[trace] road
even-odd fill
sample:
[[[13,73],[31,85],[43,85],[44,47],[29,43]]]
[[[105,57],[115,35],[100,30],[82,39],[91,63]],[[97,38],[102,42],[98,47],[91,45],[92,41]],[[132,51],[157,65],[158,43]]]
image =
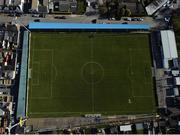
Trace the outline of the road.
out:
[[[125,22],[123,18],[119,21],[111,20],[112,21],[105,19],[98,19],[98,16],[93,16],[77,15],[66,15],[66,19],[54,19],[54,16],[56,15],[47,15],[46,18],[39,18],[31,17],[31,15],[24,15],[22,16],[17,18],[19,22],[20,22],[25,25],[26,25],[30,22],[33,22],[35,18],[36,19],[40,19],[41,22],[51,22],[68,23],[92,23],[90,22],[94,19],[97,19],[97,23],[121,23]],[[143,17],[144,21],[130,21],[127,23],[132,24],[148,24],[152,27],[154,27],[158,26],[158,23],[155,21],[150,17]],[[0,23],[9,22],[14,21],[12,20],[16,18],[14,17],[10,17],[6,15],[2,14],[0,16]]]

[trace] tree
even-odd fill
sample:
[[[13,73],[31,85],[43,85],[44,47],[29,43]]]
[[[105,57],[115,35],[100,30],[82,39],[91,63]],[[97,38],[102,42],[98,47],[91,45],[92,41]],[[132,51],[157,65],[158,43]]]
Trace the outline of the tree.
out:
[[[125,16],[125,9],[123,8],[120,9],[120,14],[121,16]]]
[[[116,19],[119,20],[121,19],[121,17],[125,16],[125,9],[120,7],[121,6],[118,6],[116,14]]]
[[[146,6],[154,0],[144,0],[144,2],[145,6]]]
[[[78,0],[77,3],[78,7],[77,5],[77,13],[80,14],[84,14],[86,10],[86,6],[87,6],[85,1]]]
[[[116,19],[119,20],[120,20],[121,16],[120,11],[120,6],[118,6],[116,12]]]
[[[180,8],[176,9],[173,13],[173,16],[180,16]]]
[[[125,15],[127,16],[131,16],[131,12],[130,9],[127,8],[125,11]]]
[[[126,11],[127,7],[125,4],[123,7]]]
[[[107,7],[104,5],[100,6],[99,7],[99,14],[102,16],[107,15],[107,11],[108,11]]]
[[[140,3],[138,2],[136,2],[136,13],[140,13],[140,8],[139,10]]]

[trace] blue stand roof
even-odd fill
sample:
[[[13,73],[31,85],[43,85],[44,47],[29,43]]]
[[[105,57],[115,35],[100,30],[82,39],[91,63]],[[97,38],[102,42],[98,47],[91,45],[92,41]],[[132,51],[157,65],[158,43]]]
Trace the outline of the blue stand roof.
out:
[[[57,23],[41,22],[30,22],[29,25],[29,29],[33,30],[34,29],[75,29],[73,30],[80,29],[105,29],[109,30],[113,29],[116,30],[117,29],[122,30],[120,29],[125,30],[127,29],[132,30],[137,30],[139,29],[144,30],[148,30],[150,29],[150,25],[146,24],[92,24],[88,23],[90,24],[84,23]]]

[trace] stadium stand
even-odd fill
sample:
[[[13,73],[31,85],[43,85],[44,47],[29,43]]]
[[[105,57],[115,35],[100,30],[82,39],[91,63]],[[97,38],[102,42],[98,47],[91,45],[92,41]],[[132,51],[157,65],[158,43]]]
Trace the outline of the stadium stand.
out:
[[[173,31],[169,30],[162,30],[161,32],[161,36],[163,53],[164,61],[163,59],[164,64],[164,68],[169,68],[169,61],[175,59],[179,58],[178,57],[176,43],[175,39],[175,35]]]
[[[19,87],[19,91],[17,110],[17,118],[21,117],[25,117],[26,115],[26,94],[27,78],[27,72],[28,56],[28,31],[26,31],[24,32],[23,47],[22,55],[21,66],[20,78]]]
[[[80,23],[82,24],[78,23],[55,23],[39,22],[30,22],[29,25],[29,29],[32,30],[40,29],[43,30],[55,29],[58,30],[58,29],[63,30],[79,30],[83,29],[90,30],[94,30],[92,29],[96,30],[98,29],[99,30],[144,30],[146,31],[150,29],[150,25],[146,24],[90,24]]]

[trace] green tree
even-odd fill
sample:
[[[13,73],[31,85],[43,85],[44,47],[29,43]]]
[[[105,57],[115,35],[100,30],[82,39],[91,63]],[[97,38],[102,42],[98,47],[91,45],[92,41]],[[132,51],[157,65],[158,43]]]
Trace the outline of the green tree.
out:
[[[78,0],[77,3],[77,13],[80,14],[84,14],[86,10],[86,2]]]
[[[131,16],[131,10],[127,8],[125,11],[125,15],[127,16]]]
[[[107,5],[101,5],[103,6],[99,6],[99,14],[102,16],[106,15],[108,10],[106,6]]]
[[[123,8],[120,9],[120,14],[121,16],[125,16],[125,9]]]

